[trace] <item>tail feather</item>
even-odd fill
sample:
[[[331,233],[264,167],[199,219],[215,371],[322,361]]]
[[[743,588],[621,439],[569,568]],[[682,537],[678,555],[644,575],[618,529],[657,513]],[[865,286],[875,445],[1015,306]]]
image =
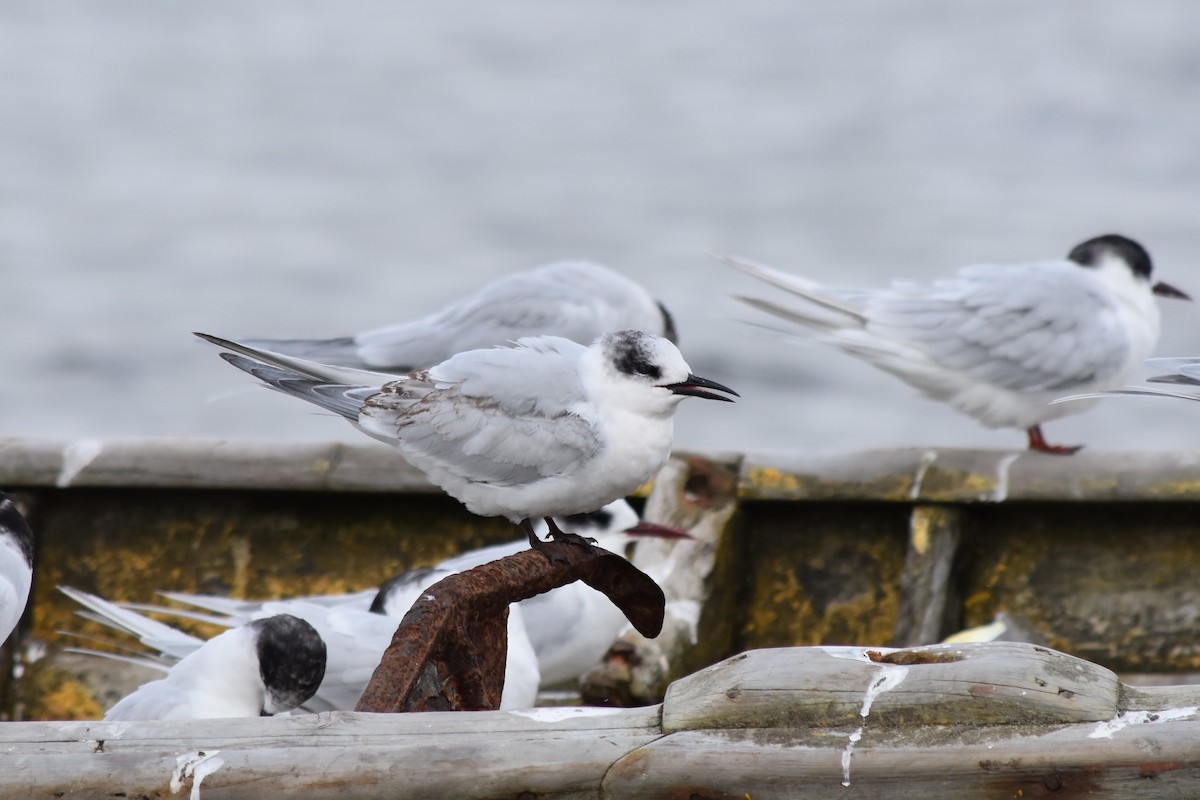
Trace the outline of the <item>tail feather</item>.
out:
[[[717,258],[731,267],[820,307],[847,317],[859,326],[867,321],[861,309],[836,296],[830,294],[828,289],[814,281],[740,258],[719,254],[712,254]],[[809,319],[801,312],[793,312],[785,316],[803,324],[810,324],[804,320]],[[839,325],[832,325],[820,317],[816,317],[820,327],[846,327],[846,320]],[[779,306],[770,307],[758,306],[770,313],[778,313]]]
[[[259,379],[270,388],[305,400],[352,421],[356,421],[365,396],[361,392],[353,394],[356,390],[369,389],[366,396],[375,393],[378,388],[332,384],[321,379],[301,376],[291,370],[270,365],[233,353],[220,353],[222,358],[232,365]]]
[[[324,383],[354,385],[380,385],[397,379],[402,376],[390,373],[383,373],[319,363],[253,347],[229,340],[195,331],[194,335],[225,350],[236,353],[258,362],[292,372],[295,377],[304,377],[314,379]]]
[[[240,600],[223,596],[165,591],[159,591],[160,595],[175,602],[227,616],[236,616],[240,614],[248,614],[260,607],[261,603],[253,601]]]
[[[89,612],[79,612],[84,616],[135,636],[145,645],[179,659],[203,643],[199,639],[165,624],[161,623],[96,596],[67,586],[59,586],[60,591],[86,608]]]
[[[247,339],[242,344],[248,347],[268,351],[317,363],[367,370],[371,369],[372,365],[363,360],[359,352],[359,344],[353,336],[328,339]]]
[[[734,298],[751,307],[796,324],[824,332],[840,330],[846,328],[846,320],[844,316],[831,314],[819,308],[803,309],[795,309],[784,306],[769,300],[738,295]]]
[[[151,669],[164,673],[168,673],[171,666],[179,660],[173,659],[164,662],[156,659],[152,656],[147,655],[143,656],[126,655],[105,651],[95,650],[87,648],[69,647],[64,648],[64,652],[84,655],[126,663]]]

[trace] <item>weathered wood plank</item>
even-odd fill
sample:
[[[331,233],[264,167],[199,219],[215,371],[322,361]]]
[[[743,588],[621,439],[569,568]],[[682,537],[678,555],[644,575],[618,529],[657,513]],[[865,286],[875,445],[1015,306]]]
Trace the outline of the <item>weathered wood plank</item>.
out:
[[[420,471],[408,464],[396,450],[384,446],[343,444],[338,442],[299,444],[188,438],[115,438],[64,442],[0,437],[0,486],[158,487],[165,488],[243,489],[394,491],[438,492]]]
[[[526,711],[405,714],[330,713],[282,718],[129,723],[0,723],[0,798],[168,797],[175,793],[237,800],[302,792],[305,797],[351,800],[385,797],[460,798],[539,797],[556,798],[788,798],[800,796],[923,798],[1075,796],[1192,798],[1200,771],[1200,691],[1195,687],[1122,688],[1108,670],[1026,643],[995,643],[876,651],[873,661],[864,648],[799,648],[748,653],[673,684],[660,722],[660,709],[547,708]]]
[[[660,710],[658,706],[638,709],[617,709],[578,707],[543,708],[517,711],[472,712],[432,712],[417,714],[377,714],[339,711],[267,718],[217,719],[200,721],[78,722],[38,722],[0,723],[0,753],[20,743],[34,744],[47,752],[74,751],[80,741],[93,749],[103,740],[106,753],[118,750],[152,750],[172,743],[191,742],[198,746],[225,747],[273,746],[286,743],[299,747],[316,747],[362,743],[392,742],[400,739],[499,735],[618,731],[637,735],[660,732]]]
[[[1114,673],[1100,666],[1045,648],[1012,641],[969,645],[940,645],[902,650],[855,647],[786,648],[745,652],[671,684],[663,706],[663,727],[666,732],[700,728],[837,726],[862,716],[882,724],[1061,723],[1108,719],[1117,712],[1119,683]]]
[[[1135,722],[1114,730],[1105,722],[1056,726],[1025,727],[1017,726],[874,729],[868,724],[857,741],[851,742],[851,729],[773,729],[680,732],[664,737],[622,758],[604,778],[602,797],[610,800],[700,797],[716,800],[791,800],[796,797],[885,798],[892,800],[960,800],[970,798],[1104,797],[1112,800],[1195,797],[1200,776],[1200,720],[1169,715],[1157,722]]]
[[[93,798],[99,795],[167,797],[180,763],[206,761],[212,772],[202,778],[203,796],[242,800],[301,790],[306,798],[376,799],[380,797],[512,798],[527,792],[540,797],[594,797],[603,774],[620,757],[660,736],[657,708],[633,710],[568,708],[507,712],[399,714],[359,714],[338,712],[289,718],[128,723],[9,723],[0,725],[0,752],[5,754],[0,776],[0,798]],[[183,791],[191,789],[194,778],[182,778]]]

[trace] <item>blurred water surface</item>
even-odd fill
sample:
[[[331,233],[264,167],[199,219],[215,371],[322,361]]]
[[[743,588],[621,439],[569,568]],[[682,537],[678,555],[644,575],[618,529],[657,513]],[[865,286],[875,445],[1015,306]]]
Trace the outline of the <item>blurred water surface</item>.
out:
[[[312,2],[18,0],[0,6],[0,435],[68,437],[176,434],[297,440],[358,439],[351,427],[249,384],[188,333],[197,329],[232,337],[337,335],[417,315],[501,274],[562,258],[598,259],[642,281],[674,311],[693,370],[741,390],[739,405],[685,403],[678,416],[679,445],[736,450],[843,450],[896,445],[1022,446],[1020,434],[985,430],[849,357],[785,341],[744,321],[762,319],[729,298],[759,288],[705,255],[716,248],[844,284],[875,285],[897,277],[932,278],[974,261],[1012,261],[1062,255],[1076,242],[1111,229],[1139,238],[1152,250],[1160,276],[1200,295],[1200,4],[1185,0],[963,3],[952,0],[728,3]],[[1051,440],[1103,448],[1200,447],[1200,404],[1123,399],[1047,427]],[[1200,307],[1165,302],[1163,354],[1200,354]]]

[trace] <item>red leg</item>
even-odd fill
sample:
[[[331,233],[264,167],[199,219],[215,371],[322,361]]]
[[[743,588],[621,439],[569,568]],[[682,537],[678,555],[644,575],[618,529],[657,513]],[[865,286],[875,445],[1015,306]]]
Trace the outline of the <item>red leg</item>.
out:
[[[1068,455],[1073,454],[1082,449],[1083,445],[1075,446],[1050,445],[1045,440],[1039,425],[1034,425],[1027,430],[1029,445],[1029,449],[1033,451],[1059,455]]]

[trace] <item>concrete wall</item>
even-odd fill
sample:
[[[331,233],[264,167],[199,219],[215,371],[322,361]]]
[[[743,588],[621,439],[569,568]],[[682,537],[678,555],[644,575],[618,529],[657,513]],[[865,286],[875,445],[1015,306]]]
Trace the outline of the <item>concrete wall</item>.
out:
[[[656,518],[690,523],[723,492],[737,501],[736,513],[723,516],[709,551],[718,555],[716,568],[705,570],[699,642],[674,655],[683,672],[750,648],[814,644],[911,645],[938,640],[961,627],[984,624],[1001,610],[1023,623],[1040,642],[1125,673],[1186,673],[1200,670],[1200,532],[1200,454],[1087,453],[1067,458],[1011,452],[906,450],[819,457],[714,454],[676,459],[678,481],[645,488]],[[62,653],[63,630],[108,636],[101,627],[81,619],[55,587],[64,583],[117,600],[150,602],[160,588],[260,598],[371,588],[401,569],[430,564],[456,551],[517,537],[507,521],[477,518],[432,487],[387,448],[370,444],[282,446],[195,440],[147,440],[63,443],[0,439],[0,486],[15,493],[39,539],[36,581],[23,638],[42,658],[22,660],[20,679],[0,685],[0,705],[9,719],[90,718],[127,687],[92,661]]]

